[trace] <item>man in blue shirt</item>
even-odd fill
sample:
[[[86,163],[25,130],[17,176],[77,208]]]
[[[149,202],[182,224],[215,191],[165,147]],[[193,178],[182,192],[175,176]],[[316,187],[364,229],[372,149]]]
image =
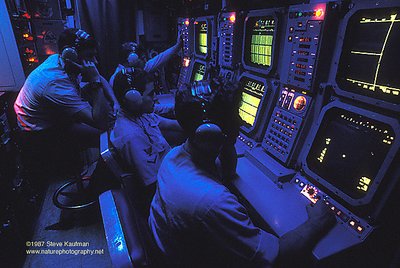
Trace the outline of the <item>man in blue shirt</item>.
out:
[[[175,112],[178,121],[189,137],[186,143],[171,150],[165,157],[162,163],[157,176],[158,183],[156,192],[151,205],[149,220],[150,229],[159,248],[168,259],[170,267],[269,267],[278,262],[285,265],[285,260],[298,261],[301,252],[309,253],[320,237],[333,226],[335,219],[321,201],[314,208],[308,207],[309,220],[294,230],[279,238],[255,226],[250,219],[246,210],[237,199],[220,181],[215,162],[225,141],[222,129],[217,124],[218,107],[213,107],[213,103],[206,103],[192,94],[187,90],[179,90],[176,95]]]
[[[149,96],[142,96],[137,90],[128,90],[121,101],[122,110],[117,117],[114,128],[111,134],[111,141],[120,154],[128,171],[136,174],[147,193],[150,201],[154,193],[157,173],[163,158],[170,151],[171,147],[163,136],[161,130],[164,129],[182,131],[176,120],[164,118],[154,113],[154,100]],[[149,201],[146,208],[148,210]]]
[[[119,64],[110,79],[110,84],[112,85],[115,95],[119,98],[123,96],[128,89],[134,88],[139,91],[143,95],[154,95],[154,86],[152,74],[158,69],[164,66],[172,57],[178,53],[182,45],[182,39],[179,33],[178,35],[176,44],[146,62],[140,58],[137,45],[132,42],[123,43],[122,48],[123,62]],[[173,118],[173,103],[160,104],[156,102],[155,109],[155,113],[166,117]]]

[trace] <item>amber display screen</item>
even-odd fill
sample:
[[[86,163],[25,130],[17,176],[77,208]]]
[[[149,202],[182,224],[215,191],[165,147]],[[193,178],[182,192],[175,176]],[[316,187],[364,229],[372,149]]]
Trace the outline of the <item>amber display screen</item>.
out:
[[[332,108],[326,112],[307,157],[307,164],[311,171],[312,171],[329,183],[354,199],[359,199],[365,196],[370,189],[395,139],[394,131],[391,126],[364,116],[339,108]]]
[[[382,8],[384,9],[362,10],[355,13],[350,19],[348,23],[336,78],[338,86],[343,90],[385,101],[396,104],[400,104],[400,77],[398,69],[398,65],[400,57],[400,8]]]

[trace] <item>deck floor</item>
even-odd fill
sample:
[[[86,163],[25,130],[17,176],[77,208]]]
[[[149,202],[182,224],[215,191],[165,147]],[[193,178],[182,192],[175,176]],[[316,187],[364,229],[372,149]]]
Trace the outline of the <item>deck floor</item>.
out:
[[[28,254],[23,268],[58,267],[56,268],[72,267],[97,268],[112,267],[111,261],[109,255],[100,213],[99,208],[97,204],[91,208],[79,212],[62,211],[54,206],[52,202],[52,196],[55,191],[63,182],[59,181],[49,185],[35,229],[32,242],[44,243],[44,247],[31,247],[28,249],[34,249],[45,250],[40,254]],[[80,246],[65,245],[64,242],[81,242]],[[90,255],[90,250],[98,250],[96,254]],[[70,223],[66,225],[57,224],[61,221]],[[51,242],[62,243],[57,245],[50,245]],[[77,250],[86,250],[86,252],[80,251]],[[87,252],[89,254],[83,255]]]

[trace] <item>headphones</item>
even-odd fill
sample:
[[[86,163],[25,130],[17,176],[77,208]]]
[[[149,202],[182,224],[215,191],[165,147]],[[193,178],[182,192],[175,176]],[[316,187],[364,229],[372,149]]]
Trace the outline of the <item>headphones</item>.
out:
[[[82,41],[87,40],[90,36],[89,34],[84,31],[80,29],[75,33],[76,37],[76,38],[73,45],[65,46],[62,51],[61,54],[61,58],[66,62],[73,63],[71,64],[78,65],[78,53],[79,45],[80,47]]]
[[[135,70],[135,68],[131,67],[126,67],[122,69],[121,72],[126,78],[128,83],[131,88],[135,87],[133,85],[133,77]]]
[[[194,138],[197,144],[203,144],[205,147],[210,146],[221,146],[225,140],[226,136],[218,124],[214,122],[210,119],[209,112],[209,108],[213,101],[214,97],[218,92],[218,90],[213,91],[211,87],[210,82],[202,80],[204,81],[197,81],[192,84],[191,90],[191,94],[194,98],[198,100],[201,106],[202,112],[201,124],[196,129]],[[219,84],[217,84],[218,88],[219,90]]]

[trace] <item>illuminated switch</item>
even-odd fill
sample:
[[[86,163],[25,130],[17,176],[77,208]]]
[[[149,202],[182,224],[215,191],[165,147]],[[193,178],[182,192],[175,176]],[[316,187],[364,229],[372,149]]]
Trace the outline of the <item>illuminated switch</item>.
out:
[[[289,30],[290,33],[293,33],[294,31],[294,27],[290,27]]]
[[[358,233],[362,233],[364,231],[364,227],[360,225],[358,225],[356,229]]]
[[[288,36],[288,41],[291,42],[292,42],[292,38],[294,38],[292,36]]]
[[[349,225],[353,227],[354,228],[356,224],[355,220],[350,220],[349,223]]]
[[[298,27],[302,27],[303,26],[302,22],[298,22]]]
[[[304,187],[305,184],[302,182],[301,181],[299,185],[302,187]]]
[[[295,180],[296,185],[297,184],[301,181],[297,178]]]

